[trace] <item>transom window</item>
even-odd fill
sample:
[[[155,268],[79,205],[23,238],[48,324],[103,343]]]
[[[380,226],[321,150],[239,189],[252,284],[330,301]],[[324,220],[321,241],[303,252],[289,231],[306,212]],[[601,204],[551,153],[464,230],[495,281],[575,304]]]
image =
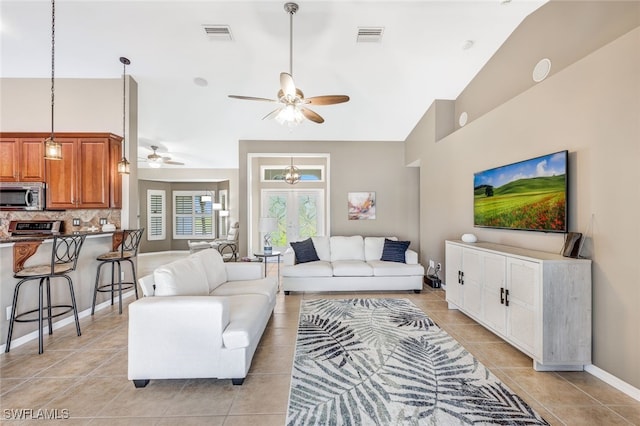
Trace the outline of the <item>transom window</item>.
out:
[[[320,165],[301,165],[296,167],[300,170],[300,181],[313,182],[324,182],[324,166]],[[288,166],[278,165],[263,165],[261,168],[261,182],[284,182],[285,175],[284,174],[284,169]]]

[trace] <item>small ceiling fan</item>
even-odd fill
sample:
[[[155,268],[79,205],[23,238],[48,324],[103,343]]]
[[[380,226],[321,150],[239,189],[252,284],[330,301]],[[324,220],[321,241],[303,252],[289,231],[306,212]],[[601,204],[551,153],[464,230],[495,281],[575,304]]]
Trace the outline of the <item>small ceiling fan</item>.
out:
[[[305,98],[303,92],[294,85],[292,66],[293,60],[293,16],[299,8],[298,4],[290,2],[284,4],[285,11],[289,14],[290,18],[290,64],[288,73],[284,72],[280,73],[280,89],[277,94],[277,99],[272,99],[235,95],[227,95],[231,98],[245,100],[272,102],[282,104],[277,109],[266,115],[263,119],[269,119],[273,118],[282,124],[296,125],[302,122],[305,118],[316,123],[323,123],[324,119],[318,114],[304,105],[329,105],[347,102],[350,98],[345,95],[327,95]]]
[[[162,156],[157,153],[158,146],[152,145],[150,147],[154,153],[147,155],[146,159],[150,167],[155,168],[159,168],[162,164],[175,165],[185,165],[181,162],[174,161],[168,156]]]

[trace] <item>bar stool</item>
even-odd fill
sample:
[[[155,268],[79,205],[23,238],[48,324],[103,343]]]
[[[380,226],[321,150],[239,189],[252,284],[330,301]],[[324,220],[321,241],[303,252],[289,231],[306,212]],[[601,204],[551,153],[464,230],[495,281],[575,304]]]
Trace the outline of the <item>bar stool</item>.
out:
[[[43,354],[43,324],[45,318],[48,323],[48,335],[53,334],[52,319],[73,311],[78,336],[81,336],[81,332],[72,279],[66,274],[75,270],[80,252],[85,239],[85,235],[75,235],[73,236],[55,236],[53,240],[51,260],[50,264],[44,264],[27,267],[15,273],[13,278],[21,278],[14,289],[13,306],[6,343],[5,352],[9,352],[13,330],[14,322],[38,322],[39,334],[39,354]],[[20,290],[23,284],[39,279],[39,291],[38,308],[21,313],[17,312]],[[51,278],[65,278],[68,284],[71,299],[70,304],[62,304],[52,305],[51,294]],[[38,312],[38,318],[23,318],[28,315]],[[46,305],[45,307],[44,292],[46,287]],[[61,312],[54,312],[60,309],[65,309]]]
[[[94,315],[97,296],[98,292],[107,292],[111,294],[111,305],[114,305],[114,295],[117,291],[119,298],[119,313],[122,314],[122,291],[134,288],[136,300],[138,297],[138,292],[135,265],[132,259],[136,257],[144,228],[133,230],[124,230],[120,233],[122,240],[116,250],[98,256],[97,259],[100,262],[97,269],[92,306],[91,315]],[[111,283],[102,285],[99,284],[101,268],[107,264],[111,264]],[[131,266],[133,278],[132,282],[123,282],[121,262],[129,262]],[[118,265],[118,277],[116,282],[115,275],[115,266]],[[114,234],[114,236],[119,236],[119,234]]]

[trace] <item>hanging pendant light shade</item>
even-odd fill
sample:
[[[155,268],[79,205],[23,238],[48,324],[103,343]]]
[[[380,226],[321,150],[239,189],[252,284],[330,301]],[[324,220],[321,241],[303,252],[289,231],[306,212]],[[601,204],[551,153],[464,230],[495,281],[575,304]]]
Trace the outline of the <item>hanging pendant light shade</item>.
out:
[[[117,169],[119,174],[130,174],[130,163],[126,157],[126,138],[125,134],[126,126],[125,127],[126,121],[126,66],[130,64],[130,60],[125,57],[118,58],[123,65],[123,104],[122,127],[122,159],[118,162]]]
[[[54,132],[54,121],[55,87],[55,78],[54,80],[55,72],[55,0],[51,0],[52,8],[51,43],[51,134],[49,138],[45,140],[45,149],[44,158],[50,160],[62,160],[62,146],[59,142],[55,141]]]
[[[292,156],[290,166],[286,167],[283,172],[285,176],[285,182],[292,185],[298,183],[300,179],[300,172],[298,168],[293,165],[293,158]]]

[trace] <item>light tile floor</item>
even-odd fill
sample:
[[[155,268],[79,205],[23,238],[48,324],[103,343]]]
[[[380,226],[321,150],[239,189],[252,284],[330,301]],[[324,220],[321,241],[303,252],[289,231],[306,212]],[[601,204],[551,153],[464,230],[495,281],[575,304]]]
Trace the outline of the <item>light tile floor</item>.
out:
[[[640,425],[640,403],[587,373],[581,372],[561,373],[537,372],[532,369],[530,359],[478,325],[465,315],[447,308],[443,291],[426,288],[420,295],[409,292],[388,293],[292,294],[286,297],[279,293],[275,311],[256,352],[249,375],[242,386],[233,386],[229,380],[202,379],[174,380],[152,380],[145,389],[136,389],[127,379],[127,313],[118,316],[117,308],[98,311],[95,316],[82,319],[82,336],[77,338],[73,324],[58,330],[46,339],[44,355],[37,355],[37,342],[31,342],[12,349],[10,353],[0,355],[0,422],[14,424],[34,424],[42,421],[8,421],[16,409],[31,409],[34,415],[56,415],[63,424],[124,425],[202,424],[231,426],[250,425],[283,425],[285,421],[300,301],[304,298],[345,297],[397,297],[408,298],[421,308],[553,425]],[[138,269],[141,276],[174,256],[140,257]],[[276,274],[276,264],[269,266],[271,274]]]

